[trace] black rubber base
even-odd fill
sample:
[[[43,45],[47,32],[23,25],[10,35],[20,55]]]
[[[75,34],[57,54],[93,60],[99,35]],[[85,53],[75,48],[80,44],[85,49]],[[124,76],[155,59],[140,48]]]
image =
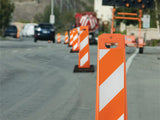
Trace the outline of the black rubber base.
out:
[[[73,46],[68,44],[68,47],[72,47]]]
[[[73,51],[71,48],[70,53],[79,53],[79,51]]]
[[[67,43],[63,42],[65,43],[63,44],[69,44]]]
[[[57,44],[61,44],[61,42],[57,42]]]
[[[94,65],[90,65],[90,68],[78,68],[78,65],[75,65],[73,73],[74,72],[95,72]]]

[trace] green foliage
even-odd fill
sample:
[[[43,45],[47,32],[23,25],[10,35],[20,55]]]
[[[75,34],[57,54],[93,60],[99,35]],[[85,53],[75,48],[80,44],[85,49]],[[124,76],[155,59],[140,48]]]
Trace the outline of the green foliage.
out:
[[[151,15],[150,26],[152,28],[156,28],[157,27],[156,24],[156,14],[155,10],[149,10],[149,14]]]
[[[84,7],[85,11],[94,11],[93,7],[92,6],[88,6],[85,2],[81,1],[82,6]],[[91,1],[93,0],[89,0]]]
[[[160,46],[160,40],[149,40],[151,41],[146,41],[146,45],[149,46]]]
[[[79,8],[73,9],[66,9],[61,12],[60,11],[58,6],[56,6],[54,7],[55,23],[56,29],[59,33],[59,31],[64,31],[70,29],[72,23],[73,25],[74,21],[75,23],[74,18],[75,13],[79,12],[88,11],[93,11],[93,6],[88,6],[85,2],[76,0],[77,2],[78,4],[79,2],[78,6],[83,6],[84,9],[83,10]],[[50,16],[51,12],[51,6],[47,6],[44,11],[45,12],[41,14],[41,13],[36,14],[34,17],[34,22],[41,23],[39,22],[43,22],[48,23],[49,21]],[[89,0],[92,2],[93,2],[93,0]]]
[[[3,32],[3,31],[9,24],[11,19],[11,15],[14,10],[14,4],[12,4],[10,0],[0,0],[0,31]]]

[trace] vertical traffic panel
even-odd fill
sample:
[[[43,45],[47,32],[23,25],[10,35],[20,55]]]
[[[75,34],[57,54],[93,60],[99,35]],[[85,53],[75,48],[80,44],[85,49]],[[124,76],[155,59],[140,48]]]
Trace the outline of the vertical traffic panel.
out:
[[[103,34],[99,36],[98,41],[98,47],[97,66],[97,82],[96,101],[96,120],[127,120],[127,98],[126,79],[126,71],[125,52],[125,38],[123,35],[119,34]],[[113,48],[107,48],[107,43],[109,43],[115,47]]]
[[[70,36],[69,47],[72,47],[73,41],[73,35],[74,31],[72,29],[70,32]]]
[[[59,32],[57,35],[57,43],[61,43],[61,36]]]
[[[80,45],[79,50],[79,64],[75,66],[74,71],[75,72],[94,72],[94,66],[92,65],[90,65],[90,60],[89,45],[89,36],[88,27],[86,26],[82,26],[80,27],[80,31],[79,40],[80,38],[79,43],[80,41],[79,47]]]
[[[72,48],[70,52],[72,53],[76,53],[79,52],[78,39],[78,29],[74,29],[73,40],[73,44]]]
[[[68,32],[66,30],[65,35],[65,40],[64,44],[68,44]]]

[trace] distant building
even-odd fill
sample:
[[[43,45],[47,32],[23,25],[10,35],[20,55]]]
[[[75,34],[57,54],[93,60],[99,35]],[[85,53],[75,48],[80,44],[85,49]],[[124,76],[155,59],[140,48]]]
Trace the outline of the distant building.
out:
[[[100,22],[107,22],[105,21],[110,22],[112,19],[112,13],[113,7],[111,6],[102,6],[102,0],[94,0],[94,10],[97,14],[98,19],[99,17]]]

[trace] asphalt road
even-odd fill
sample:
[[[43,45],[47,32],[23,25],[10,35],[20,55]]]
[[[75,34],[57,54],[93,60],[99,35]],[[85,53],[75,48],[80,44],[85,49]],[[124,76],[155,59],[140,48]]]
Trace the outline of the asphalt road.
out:
[[[10,39],[0,40],[0,120],[95,120],[95,110],[96,88],[96,73],[72,73],[74,65],[78,64],[78,54],[74,53],[70,53],[70,49],[67,45],[61,44],[54,44],[41,41],[37,43],[34,43],[32,38]],[[158,120],[160,116],[159,114],[160,110],[160,95],[158,94],[160,90],[159,74],[160,72],[160,48],[145,48],[146,52],[142,55],[137,54],[133,61],[133,62],[128,70],[127,76],[128,98],[128,114],[129,120],[152,120]],[[96,70],[97,54],[97,46],[93,45],[94,46],[90,46],[90,60],[91,64],[95,65]],[[132,56],[136,49],[134,48],[126,48],[126,61]]]

